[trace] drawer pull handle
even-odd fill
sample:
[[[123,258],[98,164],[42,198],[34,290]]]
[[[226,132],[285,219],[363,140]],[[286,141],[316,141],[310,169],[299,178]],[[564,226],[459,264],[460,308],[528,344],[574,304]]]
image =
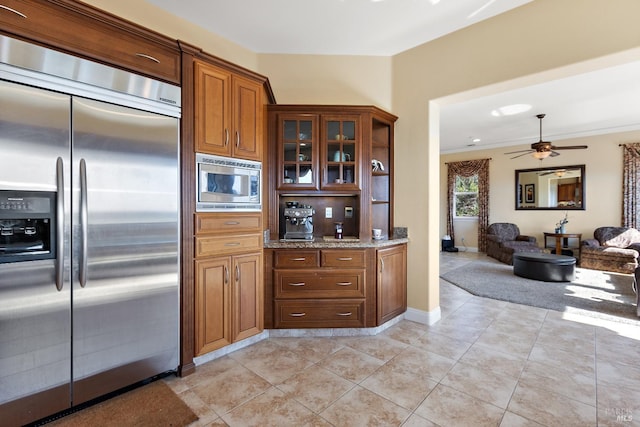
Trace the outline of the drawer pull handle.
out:
[[[140,53],[136,53],[135,56],[148,59],[159,64],[160,62],[160,61],[152,56],[146,54]]]
[[[336,259],[339,261],[350,261],[354,259],[351,257],[340,257]]]
[[[352,312],[347,312],[343,313],[335,313],[339,316],[348,317],[346,316],[351,316],[352,314]]]
[[[352,282],[337,282],[336,285],[339,286],[351,286],[352,284]]]
[[[26,18],[28,17],[24,14],[18,11],[7,6],[1,5],[0,4],[0,9],[3,9],[13,13],[22,17],[22,18]]]
[[[300,257],[298,258],[293,258],[290,260],[295,261],[305,261],[306,259],[306,257]]]
[[[238,221],[229,221],[225,222],[225,225],[238,225],[241,223]]]
[[[301,286],[305,286],[307,284],[304,282],[299,282],[297,283],[289,283],[289,286],[297,286],[297,287]]]
[[[303,313],[289,313],[289,316],[292,317],[301,317],[306,316],[306,313],[302,312]]]
[[[224,246],[240,246],[241,243],[237,242],[229,242],[224,244],[226,245]]]

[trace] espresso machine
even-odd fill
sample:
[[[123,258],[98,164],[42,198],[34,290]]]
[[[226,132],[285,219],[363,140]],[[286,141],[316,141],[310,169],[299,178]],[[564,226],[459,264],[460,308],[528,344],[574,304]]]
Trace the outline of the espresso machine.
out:
[[[315,212],[311,206],[299,204],[296,202],[287,202],[286,207],[283,213],[285,220],[285,232],[284,239],[307,240],[313,240],[313,215]]]

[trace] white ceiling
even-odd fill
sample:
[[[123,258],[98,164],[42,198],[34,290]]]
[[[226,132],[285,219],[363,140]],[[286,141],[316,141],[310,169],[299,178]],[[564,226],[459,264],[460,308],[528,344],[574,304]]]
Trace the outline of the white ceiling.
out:
[[[389,56],[393,55],[527,3],[533,0],[179,0],[147,0],[148,2],[209,30],[256,53]]]
[[[544,141],[551,141],[554,145],[562,146],[561,141],[566,139],[635,130],[640,129],[640,60],[626,64],[534,85],[442,107],[440,122],[441,153],[492,148],[534,143],[540,140],[540,123],[536,114],[547,114],[542,123],[542,136]],[[519,114],[508,116],[495,116],[491,113],[502,107],[516,104],[530,105],[530,109]],[[480,142],[473,142],[473,138],[479,138]]]
[[[533,0],[180,0],[146,0],[153,4],[257,53],[278,54],[355,55],[388,56],[393,55],[527,3]],[[440,151],[444,153],[533,143],[539,140],[539,124],[536,114],[547,113],[543,123],[543,139],[560,146],[562,139],[640,129],[640,61],[634,63],[445,106],[441,110]],[[490,114],[494,109],[513,104],[528,104],[532,109],[517,115],[495,117]],[[472,138],[480,138],[479,142],[472,142]]]

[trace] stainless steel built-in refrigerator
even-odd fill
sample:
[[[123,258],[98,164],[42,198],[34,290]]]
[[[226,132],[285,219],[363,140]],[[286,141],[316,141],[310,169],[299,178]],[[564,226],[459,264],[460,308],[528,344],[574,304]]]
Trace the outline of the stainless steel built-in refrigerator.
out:
[[[179,137],[180,91],[178,87],[5,37],[0,40],[0,425],[28,423],[178,367],[179,327]]]

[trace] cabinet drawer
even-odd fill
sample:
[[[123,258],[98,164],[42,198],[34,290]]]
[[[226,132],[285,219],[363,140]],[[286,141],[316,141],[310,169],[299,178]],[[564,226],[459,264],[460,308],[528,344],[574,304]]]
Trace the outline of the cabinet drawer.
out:
[[[180,83],[180,54],[177,43],[152,31],[119,19],[104,12],[82,4],[73,5],[68,2],[63,6],[56,5],[52,2],[44,1],[4,0],[3,5],[15,11],[2,10],[0,14],[0,26],[7,32],[19,35],[50,46],[103,62],[121,66],[136,72],[149,75],[178,84]]]
[[[364,297],[364,270],[324,271],[275,270],[275,278],[274,276],[275,290],[275,298],[360,298]]]
[[[245,214],[237,213],[233,214],[217,213],[209,213],[205,214],[196,214],[195,221],[195,231],[197,235],[204,234],[242,233],[256,233],[261,232],[261,214]]]
[[[275,300],[275,315],[274,324],[275,328],[316,328],[339,327],[364,327],[364,318],[365,302],[363,298],[360,300],[307,300],[303,301],[295,300]]]
[[[300,268],[319,267],[319,255],[318,251],[302,251],[289,250],[285,251],[276,251],[274,257],[274,266],[277,268]]]
[[[324,267],[354,267],[365,268],[365,254],[364,250],[322,250],[321,255],[322,263],[320,264]]]
[[[247,235],[225,236],[196,237],[196,257],[204,257],[221,255],[242,252],[260,250],[262,247],[262,236],[259,234],[245,234]]]

